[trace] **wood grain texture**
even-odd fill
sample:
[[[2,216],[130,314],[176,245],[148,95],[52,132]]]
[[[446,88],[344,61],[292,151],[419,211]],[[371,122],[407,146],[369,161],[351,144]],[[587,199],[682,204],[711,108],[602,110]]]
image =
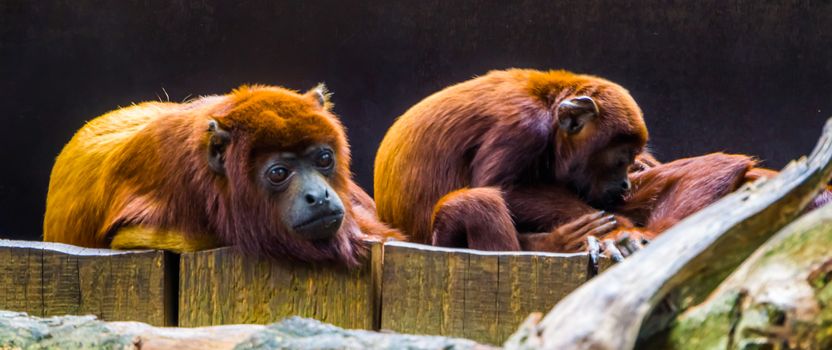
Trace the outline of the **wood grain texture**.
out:
[[[104,320],[119,321],[138,321],[160,326],[174,325],[173,310],[173,298],[165,283],[166,253],[159,251],[118,251],[103,249],[89,249],[55,243],[0,240],[0,309],[20,311],[39,316],[50,316],[70,314],[92,314]]]
[[[373,275],[373,254],[381,254],[381,249],[371,246],[371,252],[362,268],[350,271],[334,266],[317,266],[288,262],[267,261],[244,257],[230,248],[225,248],[182,254],[181,258],[179,287],[179,325],[185,327],[246,323],[270,323],[292,315],[312,318],[346,328],[373,329],[378,321],[377,303],[374,295],[378,294],[377,277]]]
[[[485,252],[462,249],[447,249],[409,243],[391,242],[385,244],[382,280],[382,306],[381,329],[411,333],[466,337],[476,341],[494,344],[501,344],[531,312],[546,312],[559,300],[587,280],[588,255],[582,254],[562,254],[519,252]]]

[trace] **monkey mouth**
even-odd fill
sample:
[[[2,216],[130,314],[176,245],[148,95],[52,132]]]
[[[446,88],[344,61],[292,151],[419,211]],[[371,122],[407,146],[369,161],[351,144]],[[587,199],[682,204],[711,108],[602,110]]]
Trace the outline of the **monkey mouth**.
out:
[[[306,219],[300,223],[293,226],[293,230],[302,237],[308,239],[322,239],[334,237],[341,225],[344,216],[344,212],[339,210],[327,213],[323,215],[317,215]]]
[[[623,204],[628,193],[629,192],[623,191],[608,191],[602,195],[598,198],[590,199],[588,201],[590,205],[598,209],[605,210],[613,210]]]

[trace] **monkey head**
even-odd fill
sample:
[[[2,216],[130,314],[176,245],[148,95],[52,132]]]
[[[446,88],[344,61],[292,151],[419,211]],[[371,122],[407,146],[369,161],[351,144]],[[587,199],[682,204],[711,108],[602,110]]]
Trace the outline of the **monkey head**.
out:
[[[592,205],[604,209],[611,209],[620,203],[630,187],[628,172],[635,160],[636,155],[642,152],[646,144],[648,136],[646,126],[640,109],[634,100],[625,89],[611,82],[598,78],[580,75],[582,84],[577,84],[556,99],[551,108],[555,117],[555,177],[560,181],[566,182],[579,194]]]
[[[228,243],[259,254],[276,257],[290,256],[303,261],[333,260],[353,264],[358,253],[356,227],[348,200],[350,154],[343,126],[330,111],[331,105],[323,85],[302,95],[279,87],[254,87],[237,88],[231,95],[230,103],[216,113],[207,121],[204,146],[206,164],[213,176],[213,182],[221,195],[210,208],[216,211],[214,223],[219,236]]]

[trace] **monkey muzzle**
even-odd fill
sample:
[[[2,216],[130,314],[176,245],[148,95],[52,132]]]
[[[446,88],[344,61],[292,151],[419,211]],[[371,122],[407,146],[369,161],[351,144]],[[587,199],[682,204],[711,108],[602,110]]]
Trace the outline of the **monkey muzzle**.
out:
[[[604,188],[604,190],[598,197],[588,199],[591,205],[596,208],[604,210],[613,210],[624,203],[626,196],[630,194],[631,184],[629,180],[626,179],[622,181],[616,182]]]
[[[299,176],[298,187],[293,198],[292,205],[287,214],[289,219],[287,223],[299,238],[309,240],[320,240],[333,238],[338,233],[345,215],[345,208],[339,196],[322,176]]]
[[[314,213],[293,227],[296,234],[303,238],[313,240],[333,238],[337,233],[342,223],[344,216],[343,210],[325,210],[318,213]]]

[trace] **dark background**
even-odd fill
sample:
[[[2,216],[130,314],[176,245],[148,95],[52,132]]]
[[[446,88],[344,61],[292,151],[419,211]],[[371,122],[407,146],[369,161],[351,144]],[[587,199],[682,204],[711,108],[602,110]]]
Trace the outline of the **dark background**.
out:
[[[628,88],[644,109],[654,151],[661,160],[718,151],[754,154],[775,168],[811,150],[825,118],[832,115],[832,6],[829,1],[670,1],[648,0],[584,1],[402,1],[144,0],[95,1],[81,0],[0,0],[0,189],[0,237],[39,239],[49,174],[55,155],[85,121],[120,106],[158,98],[180,101],[192,95],[222,94],[243,83],[276,84],[305,91],[323,80],[334,93],[335,110],[347,125],[354,156],[353,169],[361,185],[371,191],[373,158],[378,144],[392,121],[414,103],[445,86],[496,69],[512,67],[561,68],[603,76]]]

